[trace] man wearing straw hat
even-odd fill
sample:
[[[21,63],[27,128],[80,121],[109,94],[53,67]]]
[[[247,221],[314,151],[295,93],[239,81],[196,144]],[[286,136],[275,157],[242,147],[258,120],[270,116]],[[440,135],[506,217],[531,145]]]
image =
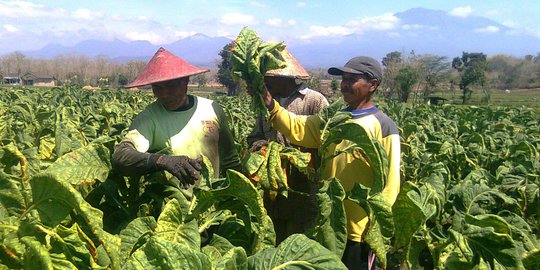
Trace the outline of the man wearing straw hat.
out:
[[[289,192],[288,197],[278,195],[274,202],[266,195],[264,199],[266,209],[274,224],[276,235],[276,243],[280,243],[288,236],[295,233],[302,233],[311,228],[315,225],[318,212],[316,194],[317,186],[314,180],[309,180],[306,175],[300,172],[296,168],[292,168],[287,171],[289,188],[297,192]],[[282,53],[287,64],[285,68],[267,71],[264,78],[266,88],[279,102],[286,109],[298,115],[309,115],[316,114],[322,109],[329,105],[325,97],[319,92],[307,88],[303,81],[309,78],[309,74],[286,48]],[[262,116],[259,116],[252,132],[248,137],[248,143],[253,150],[257,150],[270,141],[276,141],[286,146],[294,146],[282,134],[271,128],[270,124],[264,120]],[[302,148],[295,146],[305,152],[310,152],[313,160],[316,164],[317,149]]]
[[[219,104],[211,100],[187,94],[187,87],[190,76],[209,71],[194,66],[164,49],[160,48],[134,81],[125,86],[129,88],[147,85],[151,85],[153,93],[157,100],[146,107],[133,121],[126,135],[116,147],[113,156],[113,165],[121,172],[128,175],[139,175],[161,170],[167,171],[177,178],[171,180],[176,187],[185,187],[196,183],[201,169],[201,154],[209,159],[213,166],[215,177],[229,168],[239,169],[240,165],[238,156],[225,114]]]

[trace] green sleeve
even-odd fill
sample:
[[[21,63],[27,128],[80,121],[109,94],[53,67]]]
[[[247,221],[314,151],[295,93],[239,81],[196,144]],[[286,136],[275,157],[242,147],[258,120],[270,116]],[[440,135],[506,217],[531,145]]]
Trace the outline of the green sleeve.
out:
[[[229,125],[227,118],[222,108],[217,102],[213,102],[213,107],[216,114],[218,118],[219,130],[219,144],[218,142],[220,161],[220,165],[222,174],[223,176],[227,169],[233,169],[239,171],[241,167],[235,143]]]

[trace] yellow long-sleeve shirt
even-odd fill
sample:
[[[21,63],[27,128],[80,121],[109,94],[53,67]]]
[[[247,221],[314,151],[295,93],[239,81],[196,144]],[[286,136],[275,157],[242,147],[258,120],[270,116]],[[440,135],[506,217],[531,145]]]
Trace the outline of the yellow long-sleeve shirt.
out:
[[[389,162],[389,169],[387,183],[383,190],[383,195],[392,205],[395,201],[400,190],[400,141],[397,126],[389,117],[375,107],[374,107],[359,114],[353,113],[351,121],[359,125],[359,128],[364,128],[371,138],[377,139],[383,146],[388,156]],[[318,116],[302,116],[289,112],[281,107],[274,100],[274,107],[270,114],[270,124],[294,144],[306,147],[317,148],[321,146],[320,135],[320,125]],[[335,177],[340,180],[346,192],[350,191],[356,182],[371,187],[374,179],[373,171],[368,161],[360,156],[355,156],[343,153],[328,161],[322,176],[325,179]],[[344,203],[346,214],[347,223],[348,239],[357,242],[362,242],[362,235],[368,222],[368,218],[364,209],[355,203],[346,199]],[[351,143],[345,140],[339,144],[330,146],[328,151],[333,151],[345,148]]]

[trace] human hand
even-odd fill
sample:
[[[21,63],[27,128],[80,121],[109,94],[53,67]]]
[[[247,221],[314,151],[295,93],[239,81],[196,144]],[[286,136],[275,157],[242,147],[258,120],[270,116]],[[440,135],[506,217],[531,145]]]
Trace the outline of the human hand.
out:
[[[252,143],[251,148],[250,147],[251,152],[255,152],[259,150],[264,146],[268,146],[269,142],[268,141],[264,139],[260,139]]]
[[[188,184],[194,184],[199,177],[199,173],[201,169],[201,158],[193,159],[186,156],[171,156],[163,155],[158,157],[156,161],[156,166],[161,169],[165,170],[174,175],[179,180],[183,183]]]
[[[264,87],[262,94],[263,101],[267,108],[271,108],[269,107],[273,104],[272,102],[273,98],[269,91],[265,88]],[[251,85],[247,85],[246,90],[247,88],[247,92],[252,98],[255,93],[253,88]]]

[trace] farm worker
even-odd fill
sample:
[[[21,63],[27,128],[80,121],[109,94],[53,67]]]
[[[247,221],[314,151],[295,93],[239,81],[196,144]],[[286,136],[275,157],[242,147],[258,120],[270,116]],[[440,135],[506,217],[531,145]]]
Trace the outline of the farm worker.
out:
[[[277,245],[287,237],[295,233],[302,233],[315,226],[318,213],[316,194],[317,190],[317,184],[295,168],[286,171],[289,187],[301,193],[290,192],[287,198],[279,194],[273,202],[268,195],[264,197],[265,207],[274,224]],[[316,114],[323,108],[329,105],[327,100],[321,93],[307,88],[303,80],[309,79],[309,75],[292,54],[286,48],[282,53],[287,64],[285,68],[267,71],[264,78],[266,88],[278,101],[281,106],[298,115],[309,115]],[[253,130],[247,139],[252,150],[257,150],[270,141],[275,141],[287,146],[294,146],[282,134],[271,128],[270,124],[260,115],[257,120]],[[317,148],[303,148],[300,150],[311,152],[312,159],[317,157]]]
[[[201,168],[201,155],[207,156],[214,168],[214,177],[218,177],[220,172],[230,168],[241,169],[236,149],[226,117],[219,104],[208,99],[187,94],[189,76],[209,71],[194,66],[160,47],[153,57],[133,82],[129,83],[126,87],[135,87],[147,85],[151,85],[153,93],[157,100],[146,107],[133,121],[126,135],[116,147],[113,156],[113,164],[121,172],[128,175],[139,175],[161,170],[169,171],[177,180],[171,179],[177,187],[195,184],[198,179]]]
[[[341,89],[344,100],[348,106],[346,110],[352,112],[352,122],[358,124],[358,128],[364,128],[371,138],[380,141],[386,152],[389,160],[389,167],[387,183],[383,190],[383,194],[390,204],[395,203],[400,187],[400,140],[396,124],[384,113],[373,104],[371,99],[382,79],[382,72],[380,64],[374,59],[366,56],[359,56],[351,59],[342,67],[333,67],[328,70],[329,74],[342,76]],[[321,147],[319,118],[315,116],[299,116],[284,109],[278,102],[273,99],[271,94],[267,91],[264,96],[264,101],[270,112],[269,120],[273,128],[284,134],[292,144],[308,147]],[[373,266],[374,256],[363,241],[364,231],[368,222],[368,217],[365,210],[353,202],[346,199],[344,205],[346,213],[348,240],[342,260],[349,269],[366,269]],[[334,177],[340,180],[346,192],[351,190],[355,181],[368,186],[373,182],[373,173],[368,160],[348,153],[343,153],[328,161],[323,175],[323,179]],[[349,141],[345,140],[334,146],[336,150],[343,149],[350,145]]]

